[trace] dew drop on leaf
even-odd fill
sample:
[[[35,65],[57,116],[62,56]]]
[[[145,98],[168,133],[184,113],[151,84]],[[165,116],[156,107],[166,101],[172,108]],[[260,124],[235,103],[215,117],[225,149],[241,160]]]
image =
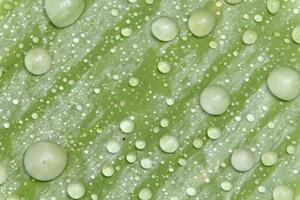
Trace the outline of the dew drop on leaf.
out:
[[[179,147],[179,143],[177,139],[176,138],[176,137],[169,135],[165,135],[161,137],[159,141],[159,145],[162,150],[167,153],[175,153]]]
[[[142,188],[139,192],[138,196],[140,200],[150,200],[152,197],[152,193],[150,189],[148,188]]]
[[[200,96],[200,103],[203,110],[212,115],[219,115],[224,113],[228,108],[230,104],[230,96],[226,89],[220,86],[207,86],[202,92]]]
[[[26,170],[29,175],[38,180],[43,181],[49,181],[54,179],[58,177],[62,173],[66,166],[67,162],[67,155],[64,149],[60,146],[52,142],[48,141],[42,141],[34,144],[28,147],[25,153],[24,158],[24,165]]]
[[[226,191],[230,191],[232,188],[232,184],[228,181],[223,181],[221,184],[221,186],[222,190]]]
[[[210,139],[214,140],[218,139],[221,135],[222,131],[219,127],[209,127],[207,131],[207,134]]]
[[[177,25],[174,20],[168,17],[160,17],[156,19],[155,20],[152,24],[152,33],[157,39],[165,42],[170,41],[175,39],[178,31],[177,26]]]
[[[300,44],[300,26],[299,25],[295,27],[292,32],[292,37],[293,41],[297,43],[298,44]]]
[[[194,148],[199,149],[203,146],[203,140],[200,138],[196,138],[193,140],[193,144]]]
[[[113,140],[109,140],[106,145],[106,147],[107,151],[113,154],[117,153],[119,152],[121,148],[119,143],[117,142],[119,141]]]
[[[151,169],[153,165],[153,161],[149,158],[144,158],[142,159],[141,159],[140,163],[142,168],[145,169]]]
[[[262,154],[261,160],[263,164],[263,165],[268,166],[272,166],[276,164],[278,160],[278,156],[277,153],[270,151],[268,152],[266,152]]]
[[[188,25],[190,30],[195,36],[199,37],[203,37],[209,34],[214,29],[216,21],[215,16],[212,12],[205,10],[198,10],[194,12],[193,12],[189,18],[188,23]]]
[[[248,150],[244,149],[238,149],[234,151],[231,156],[231,161],[232,167],[238,171],[243,172],[249,171],[254,165],[255,163],[255,158],[252,152]]]
[[[120,128],[123,133],[130,133],[134,131],[135,125],[133,120],[129,119],[126,119],[122,120],[120,124]]]
[[[105,165],[104,165],[102,169],[102,173],[105,177],[109,177],[113,176],[114,172],[115,172],[114,167],[108,164],[107,164]]]
[[[234,5],[239,3],[243,1],[241,0],[226,0],[227,3]]]
[[[242,41],[246,44],[249,45],[253,44],[257,41],[258,37],[258,35],[256,31],[254,30],[248,29],[243,33],[242,37]]]
[[[85,7],[85,0],[45,0],[45,6],[46,12],[49,18],[54,25],[61,28],[66,27],[76,22],[83,12]]]
[[[126,159],[128,163],[134,163],[136,161],[137,157],[135,153],[131,152],[126,155]]]
[[[169,63],[164,61],[160,61],[157,66],[157,68],[160,73],[165,74],[169,73],[171,69],[171,67]]]
[[[85,192],[85,187],[82,183],[78,182],[74,183],[72,183],[68,185],[67,190],[68,195],[73,199],[80,199],[84,196]]]
[[[294,200],[294,194],[293,190],[289,187],[284,185],[279,185],[281,186],[276,186],[273,191],[273,199],[276,200]]]
[[[298,72],[294,69],[289,67],[278,67],[274,69],[273,69],[269,75],[267,81],[268,87],[272,94],[281,100],[290,101],[296,98],[300,93],[300,76]]]
[[[25,66],[27,70],[31,73],[35,75],[42,75],[49,71],[49,70],[51,67],[51,57],[48,51],[49,50],[47,50],[43,48],[33,48],[26,53],[25,58]]]
[[[267,0],[267,7],[268,11],[272,14],[276,14],[280,9],[280,0]]]

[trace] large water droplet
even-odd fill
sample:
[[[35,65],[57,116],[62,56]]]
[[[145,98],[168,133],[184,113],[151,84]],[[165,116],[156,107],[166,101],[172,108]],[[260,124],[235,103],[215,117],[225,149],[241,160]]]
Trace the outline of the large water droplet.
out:
[[[35,75],[42,75],[49,71],[49,70],[51,67],[51,57],[49,53],[46,49],[40,48],[33,48],[26,53],[25,58],[25,66],[27,70],[31,73]]]
[[[106,164],[108,165],[104,165],[102,169],[102,173],[105,177],[109,177],[113,176],[113,175],[115,171],[113,166]]]
[[[300,44],[300,26],[296,26],[293,30],[292,33],[292,37],[293,41],[297,43],[298,44]]]
[[[33,144],[32,146],[28,147],[25,153],[24,158],[24,164],[25,168],[29,175],[38,180],[43,181],[49,181],[58,177],[63,171],[67,163],[67,155],[62,147],[52,142],[48,141],[44,141]]]
[[[280,7],[280,0],[267,0],[267,7],[268,11],[272,14],[275,14],[279,11]]]
[[[107,151],[113,154],[117,153],[120,151],[120,147],[121,148],[119,143],[117,143],[119,142],[115,140],[111,140],[107,142],[106,147]]]
[[[257,41],[258,35],[256,31],[254,30],[248,29],[243,33],[242,40],[245,44],[246,44],[250,45],[255,43]]]
[[[198,10],[194,12],[193,12],[191,16],[189,17],[188,24],[190,30],[194,35],[199,37],[203,37],[209,34],[214,29],[215,23],[215,16],[212,12],[205,10]]]
[[[175,39],[178,31],[176,23],[171,19],[168,17],[160,17],[155,20],[152,25],[152,32],[155,37],[160,40],[166,42]]]
[[[222,131],[219,127],[209,127],[207,131],[207,134],[209,138],[214,140],[218,139],[221,135]]]
[[[133,132],[133,131],[135,127],[134,121],[130,119],[123,119],[125,120],[121,121],[120,126],[121,131],[124,133],[129,133]]]
[[[164,152],[168,153],[172,153],[176,152],[179,147],[179,144],[177,139],[176,138],[176,137],[170,135],[166,135],[161,137],[159,143],[160,147]]]
[[[292,189],[287,186],[283,185],[279,186],[278,186],[274,188],[273,193],[273,199],[276,200],[293,200],[294,196],[294,193]]]
[[[202,92],[200,96],[200,102],[201,106],[205,112],[206,111],[208,114],[215,115],[219,115],[224,113],[228,108],[230,104],[230,96],[228,92],[222,87],[218,86],[207,86]]]
[[[261,160],[263,164],[264,165],[266,166],[270,166],[275,165],[278,160],[278,156],[277,153],[270,151],[269,152],[265,152],[262,156]]]
[[[62,28],[70,25],[74,23],[81,15],[82,14],[85,7],[85,0],[45,0],[45,6],[47,14],[52,23],[56,26]]]
[[[68,185],[67,190],[68,195],[73,199],[80,199],[84,196],[85,192],[85,187],[82,183],[76,182],[78,183],[72,183]]]
[[[248,150],[242,149],[238,149],[234,151],[231,156],[231,163],[234,169],[238,170],[236,171],[244,172],[248,171],[254,166],[255,162],[255,158],[252,152]]]
[[[140,200],[148,200],[152,198],[152,193],[150,189],[148,188],[144,188],[140,190],[138,196]]]
[[[274,95],[278,98],[286,101],[290,101],[296,98],[300,93],[300,76],[298,72],[295,69],[287,67],[278,67],[274,69],[273,69],[269,75],[267,82],[268,86],[268,87],[272,93]]]

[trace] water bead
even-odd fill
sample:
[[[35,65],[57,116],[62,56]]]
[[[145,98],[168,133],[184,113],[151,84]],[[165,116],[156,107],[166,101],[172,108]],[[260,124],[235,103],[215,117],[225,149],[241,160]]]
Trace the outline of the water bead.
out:
[[[45,0],[45,6],[46,12],[49,18],[54,25],[60,28],[66,27],[76,22],[83,12],[85,7],[85,0]]]
[[[119,143],[117,143],[119,142],[115,140],[111,140],[107,142],[106,147],[107,151],[113,154],[117,153],[119,152],[121,148]]]
[[[267,9],[271,14],[275,14],[279,11],[280,7],[280,0],[267,0]]]
[[[268,166],[270,166],[275,165],[278,160],[278,157],[277,153],[270,151],[268,152],[266,152],[262,155],[261,160],[262,161],[263,165]]]
[[[161,137],[159,141],[160,148],[165,152],[168,153],[175,153],[179,147],[179,143],[176,137],[169,135],[165,135]]]
[[[299,25],[295,27],[292,32],[292,37],[293,41],[297,43],[298,44],[300,44],[300,25]]]
[[[76,182],[78,183],[72,183],[68,185],[67,190],[68,195],[73,199],[80,199],[84,196],[85,192],[85,187],[82,183]]]
[[[199,37],[203,37],[209,34],[214,29],[216,21],[215,16],[212,12],[205,10],[198,10],[194,12],[193,12],[191,16],[189,17],[188,24],[190,30],[195,36]]]
[[[191,197],[195,196],[197,192],[195,188],[193,187],[188,187],[186,190],[187,195]]]
[[[113,175],[115,171],[113,166],[106,164],[108,165],[104,165],[102,169],[102,173],[105,177],[109,177],[113,176]]]
[[[214,140],[218,139],[221,135],[222,131],[219,127],[209,127],[207,131],[207,134],[209,138]]]
[[[166,74],[170,72],[171,68],[170,64],[169,63],[164,61],[160,61],[157,66],[158,71],[162,73],[162,74]]]
[[[273,69],[269,75],[267,81],[268,87],[272,94],[281,100],[290,101],[296,98],[300,93],[300,78],[299,74],[295,69],[288,67],[278,67],[274,69]]]
[[[203,140],[200,138],[196,138],[193,140],[193,144],[194,148],[199,149],[203,146]]]
[[[152,24],[152,34],[159,40],[166,42],[175,39],[178,32],[177,26],[174,20],[168,17],[159,17],[161,18],[157,18]]]
[[[239,3],[243,1],[241,0],[226,0],[227,3],[234,5]]]
[[[134,131],[135,125],[133,120],[129,119],[123,119],[125,120],[121,121],[120,126],[120,128],[123,133],[130,133]]]
[[[207,86],[202,92],[200,96],[200,103],[203,110],[212,115],[219,115],[224,113],[228,108],[230,104],[230,96],[228,92],[222,87],[218,86]]]
[[[48,141],[42,141],[34,144],[28,147],[25,153],[24,158],[24,165],[26,170],[29,175],[38,180],[43,181],[49,181],[54,179],[58,177],[62,173],[66,166],[67,162],[67,155],[63,148],[56,144],[52,142]]]
[[[128,37],[132,34],[132,30],[133,29],[129,28],[125,27],[127,28],[122,28],[121,31],[122,36],[127,37]]]
[[[139,192],[138,196],[140,200],[150,200],[152,197],[152,193],[150,189],[148,188],[142,188]]]
[[[33,48],[26,53],[25,58],[25,66],[27,70],[31,73],[35,75],[42,75],[49,71],[51,67],[51,57],[48,51],[48,50],[41,48]]]
[[[129,152],[126,156],[126,161],[129,163],[134,163],[136,161],[137,157],[135,153],[130,152],[130,154]]]
[[[232,188],[232,184],[228,181],[223,181],[221,184],[221,186],[222,190],[226,191],[230,191]]]
[[[2,164],[0,164],[0,185],[4,184],[6,181],[8,177],[8,172],[6,167]]]
[[[274,188],[273,193],[273,199],[276,200],[293,200],[294,198],[294,193],[292,189],[287,186],[283,185],[279,186],[278,186]]]
[[[153,164],[153,161],[149,158],[144,158],[142,159],[141,159],[140,163],[142,168],[144,169],[148,169],[147,170],[152,168]]]
[[[256,31],[254,30],[248,29],[243,33],[242,40],[243,42],[248,45],[254,44],[257,40],[258,39],[258,35]]]
[[[231,156],[231,161],[232,167],[238,171],[243,172],[249,171],[254,165],[255,163],[255,158],[252,152],[248,150],[244,149],[238,149],[234,151]]]

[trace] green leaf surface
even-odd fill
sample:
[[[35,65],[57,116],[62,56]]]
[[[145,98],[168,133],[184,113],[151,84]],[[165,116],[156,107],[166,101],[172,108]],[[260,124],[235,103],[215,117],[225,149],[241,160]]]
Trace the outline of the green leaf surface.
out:
[[[3,73],[0,78],[0,161],[9,169],[9,178],[0,188],[4,200],[11,193],[25,200],[69,200],[66,191],[69,182],[83,182],[87,191],[83,199],[91,199],[91,194],[97,194],[99,200],[116,200],[137,199],[139,191],[144,188],[150,188],[154,200],[198,199],[267,200],[272,198],[272,190],[279,185],[286,185],[293,189],[296,195],[300,194],[300,149],[298,144],[300,139],[300,97],[290,102],[281,101],[273,96],[267,88],[266,81],[269,72],[276,66],[287,66],[300,70],[299,45],[293,42],[291,35],[293,28],[300,23],[299,13],[300,1],[282,0],[279,12],[275,15],[269,14],[265,0],[246,0],[234,6],[221,1],[205,0],[155,0],[153,4],[148,4],[143,0],[130,3],[126,0],[87,0],[84,13],[76,23],[63,29],[56,28],[47,18],[43,0],[0,0],[0,69]],[[52,140],[65,148],[69,157],[67,167],[60,177],[50,182],[38,182],[29,177],[23,166],[23,156],[27,147],[40,140]],[[231,107],[221,116],[210,116],[201,109],[199,99],[201,91],[210,84],[223,85],[231,95]],[[188,31],[187,19],[195,9],[205,8],[212,4],[217,14],[216,27],[212,33],[202,38],[197,38]],[[33,47],[43,47],[49,50],[53,60],[52,69],[43,76],[33,76],[24,68],[24,54]],[[177,22],[179,33],[176,39],[167,43],[158,41],[151,35],[151,22],[159,16],[169,16]],[[245,173],[235,172],[230,163],[231,152],[239,146],[253,151],[256,159],[253,169]],[[174,135],[178,140],[181,147],[173,154],[164,153],[159,147],[159,138],[166,134]],[[275,166],[265,168],[260,161],[262,153],[272,150],[279,154],[279,160]],[[135,117],[135,128],[132,133],[124,134],[119,127],[120,122],[127,117]],[[259,35],[254,45],[245,45],[242,41],[243,32],[248,29],[255,30]],[[222,136],[216,140],[208,139],[206,131],[211,125],[222,128]],[[118,140],[122,148],[116,155],[106,151],[106,143],[112,139]],[[160,60],[171,63],[171,72],[162,75],[156,68]],[[110,164],[115,167],[114,175],[108,178],[103,176],[102,167]],[[141,168],[140,160],[149,157],[153,162],[152,168],[148,170]],[[129,38],[121,36],[120,29],[130,27],[134,31]],[[126,161],[126,155],[133,151],[137,156],[137,161],[131,164]],[[232,189],[226,193],[220,188],[223,181],[232,182]],[[201,149],[194,148],[192,144],[196,137],[205,141]],[[134,146],[137,140],[146,141],[146,147],[140,151]],[[291,144],[296,145],[296,154],[288,155],[286,149]],[[129,80],[132,76],[139,80],[138,87],[130,87]],[[169,126],[165,128],[160,127],[160,119],[169,119]],[[190,197],[186,192],[189,187],[196,189],[196,196]],[[111,15],[114,8],[120,12],[118,16]],[[186,159],[186,165],[179,165],[178,160]],[[174,105],[167,105],[168,99],[174,99]],[[265,186],[266,192],[258,192],[261,186]],[[211,48],[213,40],[217,43],[217,48]]]

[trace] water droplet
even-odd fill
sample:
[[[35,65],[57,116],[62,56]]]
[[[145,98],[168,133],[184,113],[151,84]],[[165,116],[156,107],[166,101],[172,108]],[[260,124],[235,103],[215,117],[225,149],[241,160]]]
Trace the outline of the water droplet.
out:
[[[31,73],[35,75],[42,75],[49,71],[51,67],[51,57],[49,53],[46,49],[40,48],[33,48],[26,53],[25,58],[25,65],[27,70]]]
[[[176,138],[176,137],[169,135],[165,135],[161,137],[159,143],[160,147],[164,152],[169,153],[175,153],[179,147],[179,143],[177,139]]]
[[[138,196],[140,200],[148,200],[152,198],[152,193],[150,189],[148,188],[144,188],[140,190]]]
[[[215,16],[212,12],[205,10],[198,10],[194,12],[193,12],[191,16],[189,17],[188,24],[190,30],[195,36],[199,37],[203,37],[209,34],[214,29],[216,18],[215,20]]]
[[[85,193],[85,187],[82,183],[76,182],[78,183],[72,183],[68,185],[67,190],[68,195],[73,199],[79,199],[83,197]]]
[[[275,14],[279,11],[280,7],[280,0],[267,0],[267,7],[268,11],[272,14]]]
[[[292,155],[293,154],[296,152],[296,147],[293,145],[288,145],[286,150],[288,154]]]
[[[169,126],[169,120],[165,118],[163,118],[162,120],[161,118],[160,125],[162,128],[165,128]]]
[[[107,142],[106,147],[107,151],[113,154],[117,153],[119,152],[121,148],[119,143],[117,143],[119,142],[115,140],[111,140]]]
[[[256,31],[249,29],[248,29],[243,33],[242,40],[245,44],[246,44],[250,45],[255,43],[257,41],[258,37],[258,35]]]
[[[294,193],[292,189],[287,186],[281,185],[282,186],[278,186],[274,188],[273,193],[273,199],[276,200],[293,200],[294,196]]]
[[[200,96],[200,102],[201,106],[205,112],[206,111],[208,114],[215,115],[219,115],[224,113],[228,108],[230,104],[230,96],[228,92],[222,87],[218,86],[207,86],[202,92]]]
[[[98,200],[98,195],[96,194],[91,194],[91,199],[94,200]]]
[[[110,165],[104,165],[102,169],[102,173],[105,177],[109,177],[113,176],[114,172],[115,172],[114,168]]]
[[[66,27],[76,22],[83,12],[85,7],[85,0],[45,0],[45,8],[48,16],[52,23],[56,26],[61,28]]]
[[[146,146],[146,142],[145,141],[140,139],[140,140],[135,141],[135,147],[140,150],[144,149]]]
[[[207,134],[209,138],[214,140],[218,139],[221,135],[222,131],[219,127],[210,127],[209,129],[208,127]]]
[[[300,78],[299,74],[295,69],[287,67],[278,67],[274,69],[273,69],[269,75],[267,82],[269,90],[271,91],[271,93],[281,100],[290,101],[296,98],[300,93]]]
[[[226,0],[227,3],[234,5],[239,3],[243,1],[241,0]]]
[[[123,119],[125,120],[121,121],[120,126],[120,128],[123,133],[130,133],[134,131],[135,125],[133,120],[129,119]]]
[[[270,151],[268,152],[266,152],[262,155],[261,160],[262,161],[263,165],[268,166],[270,166],[275,165],[278,160],[278,157],[277,153]]]
[[[147,169],[148,169],[152,168],[153,164],[153,161],[149,158],[144,158],[142,159],[141,159],[140,163],[142,167],[142,168]]]
[[[131,87],[135,87],[138,86],[139,82],[139,80],[137,78],[133,77],[132,76],[129,80],[129,84]]]
[[[221,186],[222,190],[226,191],[230,191],[232,188],[232,184],[228,181],[223,181],[221,184]]]
[[[194,148],[199,149],[203,146],[203,140],[200,138],[196,138],[193,140],[193,144]]]
[[[132,29],[127,27],[126,28],[122,28],[121,31],[122,36],[127,37],[129,37],[132,33]]]
[[[62,147],[52,142],[48,141],[41,141],[43,142],[38,142],[28,147],[25,153],[24,158],[24,165],[26,170],[29,175],[38,180],[43,181],[49,181],[54,179],[58,177],[62,173],[66,166],[67,162],[67,155]]]
[[[155,20],[152,25],[152,34],[159,40],[167,42],[172,40],[175,39],[178,31],[176,23],[171,19],[168,17],[160,17]]]
[[[231,156],[231,163],[234,169],[238,170],[236,171],[244,172],[248,171],[254,166],[255,162],[255,158],[252,152],[248,150],[244,149],[238,149],[234,151]]]
[[[0,185],[4,184],[6,181],[8,177],[8,172],[6,167],[2,164],[0,164]]]
[[[293,41],[297,43],[298,44],[300,44],[300,26],[296,26],[293,30],[292,33],[292,37]]]
[[[247,114],[247,116],[246,117],[249,122],[251,122],[255,121],[255,116],[252,114]]]
[[[161,74],[166,74],[170,72],[171,68],[170,64],[169,63],[164,61],[160,61],[158,64],[157,68],[159,72],[163,73]]]
[[[196,195],[196,189],[193,187],[188,187],[186,190],[187,195],[192,197]]]
[[[130,152],[130,153],[127,154],[126,157],[127,162],[132,163],[134,163],[136,161],[137,157],[135,153]]]

